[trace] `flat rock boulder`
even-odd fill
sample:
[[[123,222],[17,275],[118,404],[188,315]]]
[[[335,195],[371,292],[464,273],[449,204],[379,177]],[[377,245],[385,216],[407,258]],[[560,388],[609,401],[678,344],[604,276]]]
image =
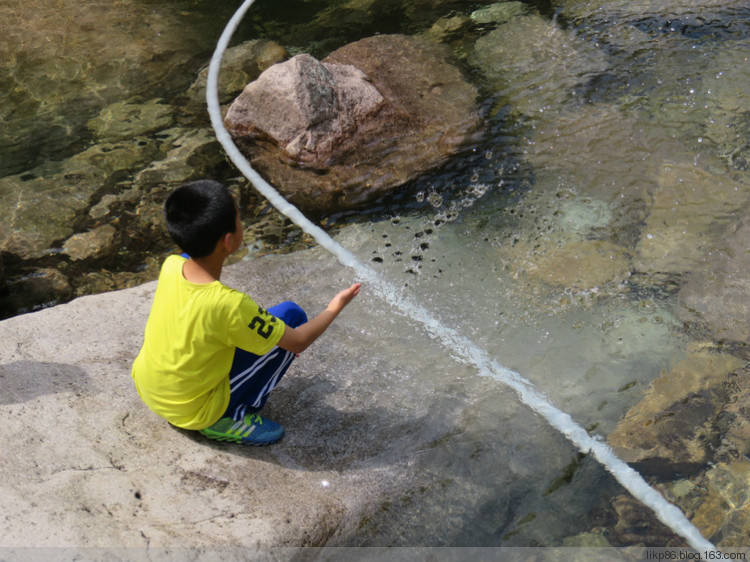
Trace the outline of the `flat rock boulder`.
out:
[[[478,130],[477,89],[464,80],[459,68],[448,62],[451,56],[447,48],[426,39],[384,34],[343,46],[321,62],[308,55],[299,55],[269,68],[232,103],[225,117],[227,127],[254,167],[289,200],[309,214],[316,215],[360,207],[444,162],[459,151],[472,132]]]

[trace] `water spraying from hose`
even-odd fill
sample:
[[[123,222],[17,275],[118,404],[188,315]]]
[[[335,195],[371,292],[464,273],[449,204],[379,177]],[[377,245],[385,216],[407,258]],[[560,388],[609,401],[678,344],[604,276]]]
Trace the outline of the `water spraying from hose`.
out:
[[[218,97],[218,76],[224,53],[235,30],[255,0],[246,0],[229,21],[220,38],[210,63],[207,85],[207,101],[210,118],[218,140],[231,160],[260,193],[280,212],[311,236],[343,265],[352,269],[371,292],[379,296],[393,309],[423,326],[431,336],[441,342],[456,357],[468,365],[475,367],[480,375],[491,378],[513,389],[521,401],[542,417],[584,453],[593,455],[631,494],[654,512],[658,519],[687,541],[695,549],[703,551],[716,549],[685,516],[679,508],[669,502],[646,482],[638,472],[616,456],[610,447],[600,439],[593,437],[567,414],[554,406],[518,373],[501,365],[470,340],[451,328],[444,325],[423,306],[404,295],[402,290],[382,279],[376,272],[339,244],[284,198],[253,169],[234,143],[223,122]]]

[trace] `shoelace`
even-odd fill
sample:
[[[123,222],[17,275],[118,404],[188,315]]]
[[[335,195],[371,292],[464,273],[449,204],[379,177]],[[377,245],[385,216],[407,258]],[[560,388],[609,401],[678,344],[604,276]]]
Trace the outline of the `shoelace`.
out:
[[[245,417],[244,421],[238,421],[225,432],[228,434],[233,435],[237,435],[243,438],[248,436],[255,429],[256,425],[262,425],[262,418],[254,413]]]

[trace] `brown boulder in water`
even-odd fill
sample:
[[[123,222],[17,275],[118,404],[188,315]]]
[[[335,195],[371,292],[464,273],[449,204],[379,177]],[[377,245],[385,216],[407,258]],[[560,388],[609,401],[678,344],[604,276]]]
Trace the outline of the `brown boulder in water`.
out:
[[[447,48],[429,40],[398,35],[386,35],[368,38],[342,47],[320,62],[308,55],[301,55],[267,69],[257,81],[250,83],[229,108],[225,121],[235,140],[257,170],[289,200],[309,214],[316,215],[360,207],[443,163],[458,151],[478,125],[477,89],[464,80],[459,68],[448,62],[450,54]]]

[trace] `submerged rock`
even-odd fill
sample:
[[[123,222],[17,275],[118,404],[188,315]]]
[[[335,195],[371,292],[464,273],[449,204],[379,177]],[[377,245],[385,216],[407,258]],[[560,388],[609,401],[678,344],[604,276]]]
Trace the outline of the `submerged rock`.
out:
[[[99,258],[114,253],[117,249],[115,245],[117,232],[114,226],[108,224],[99,227],[87,232],[73,235],[63,244],[63,252],[70,256],[71,260],[76,261],[93,258],[94,259]]]
[[[630,255],[625,249],[608,242],[587,240],[567,243],[561,247],[553,247],[533,259],[526,271],[531,277],[540,279],[549,285],[577,290],[589,290],[604,284],[623,282],[630,274]]]
[[[750,366],[746,366],[727,377],[722,389],[727,398],[723,410],[717,419],[716,426],[721,435],[721,442],[715,454],[715,461],[729,462],[741,458],[747,458],[750,454]]]
[[[651,198],[649,213],[642,230],[636,251],[640,258],[638,267],[641,271],[679,273],[702,269],[711,248],[716,246],[730,218],[750,200],[746,187],[724,174],[713,173],[687,162],[667,162],[662,164]]]
[[[174,122],[174,108],[159,99],[155,99],[144,103],[129,101],[116,102],[104,108],[97,117],[89,121],[87,126],[101,142],[116,142],[144,135],[167,128]]]
[[[8,294],[0,300],[0,319],[21,312],[26,312],[61,303],[73,296],[73,290],[67,277],[59,271],[53,268],[39,268],[26,275],[9,279],[7,283]]]
[[[520,16],[527,15],[530,11],[529,5],[518,1],[506,1],[504,2],[498,2],[477,10],[471,13],[470,17],[473,22],[481,25],[492,24],[497,25],[506,23]]]
[[[703,256],[701,267],[696,267],[679,293],[679,300],[683,307],[680,312],[686,320],[695,321],[696,315],[700,321],[706,323],[717,341],[726,340],[747,343],[750,338],[750,303],[747,298],[750,293],[750,256],[747,250],[750,237],[750,218],[745,217],[724,230],[716,232],[711,243],[713,247],[719,249],[707,253]],[[692,219],[698,224],[690,223],[690,232],[700,232],[700,206],[693,210],[696,216]],[[721,193],[722,182],[718,181],[705,187],[713,193]],[[744,187],[740,193],[744,196]]]
[[[704,88],[711,92],[709,100],[709,117],[706,122],[706,136],[714,142],[720,156],[726,159],[733,169],[745,171],[750,171],[750,145],[747,141],[750,137],[750,94],[747,87],[747,79],[744,73],[750,53],[750,41],[734,41],[731,48],[722,49],[712,62],[715,72],[706,74],[702,80]]]
[[[430,29],[426,31],[426,35],[440,42],[445,42],[455,38],[462,37],[472,26],[472,22],[467,16],[461,15],[456,15],[439,19]]]
[[[743,361],[733,356],[693,346],[686,358],[652,382],[645,397],[629,411],[608,438],[609,443],[620,457],[643,473],[663,476],[673,476],[677,473],[688,473],[695,472],[710,462],[713,449],[719,439],[715,427],[716,417],[726,401],[726,393],[722,387],[728,376],[744,365]]]
[[[53,3],[42,0],[4,0],[0,5],[0,119],[0,144],[3,148],[3,159],[0,163],[0,175],[14,174],[29,167],[29,161],[49,157],[65,157],[89,134],[86,123],[111,103],[142,96],[146,99],[169,96],[177,89],[188,87],[195,70],[195,56],[214,46],[215,38],[205,29],[205,19],[172,6],[99,0],[83,3],[73,0],[63,0]]]
[[[463,78],[458,68],[447,62],[451,54],[447,48],[424,39],[394,35],[370,37],[338,49],[319,64],[310,57],[299,57],[287,67],[282,89],[274,67],[266,71],[278,79],[270,90],[260,90],[252,82],[230,108],[226,119],[228,127],[255,167],[293,203],[308,213],[317,214],[358,207],[387,193],[420,174],[441,164],[458,151],[478,124],[477,90]],[[264,108],[266,115],[253,115],[255,110],[246,100],[272,95],[278,105]],[[268,82],[262,75],[258,82]],[[304,68],[306,73],[293,75]]]
[[[96,193],[114,185],[123,174],[151,160],[158,151],[158,143],[152,142],[96,145],[61,163],[38,168],[28,173],[0,178],[0,223],[5,226],[0,232],[0,251],[13,254],[23,259],[39,258],[49,254],[59,242],[74,234],[74,221],[90,204]]]
[[[611,547],[611,544],[603,534],[592,531],[588,531],[574,536],[568,537],[563,540],[563,546],[566,547],[588,548]]]
[[[288,54],[285,48],[277,43],[266,39],[255,39],[227,49],[224,54],[219,74],[218,93],[220,104],[228,103],[241,92],[248,83],[257,79],[264,70],[277,63],[281,62],[287,58]],[[206,103],[206,87],[208,72],[208,65],[198,73],[198,77],[188,90],[188,96],[192,103],[203,108]]]
[[[684,539],[676,534],[656,518],[652,510],[630,496],[623,495],[618,497],[613,501],[612,506],[617,516],[617,520],[612,530],[610,541],[613,546],[632,545],[686,546]]]
[[[309,41],[310,27],[315,28],[320,36],[328,38],[358,38],[369,33],[389,33],[396,29],[416,29],[429,27],[434,22],[436,14],[453,13],[463,11],[464,7],[475,5],[468,0],[414,0],[407,2],[400,0],[343,0],[345,1],[332,3],[316,16],[311,26],[307,24],[293,27],[292,34],[305,39],[298,39],[296,43]]]
[[[750,461],[743,459],[734,462],[719,464],[708,471],[705,478],[706,482],[707,497],[696,510],[692,521],[701,531],[705,537],[719,547],[747,547],[747,538],[750,534],[750,465]]]
[[[556,110],[576,97],[575,93],[593,77],[607,70],[609,65],[607,56],[596,46],[575,35],[572,31],[562,29],[553,22],[536,14],[517,18],[497,28],[477,41],[469,61],[492,82],[505,101],[518,112],[533,117],[546,110]]]
[[[703,27],[707,32],[712,32],[724,24],[720,16],[724,13],[730,15],[738,9],[748,6],[743,0],[708,0],[697,3],[693,0],[673,0],[667,3],[660,0],[553,0],[552,5],[562,8],[569,17],[588,20],[593,23],[606,22],[611,25],[613,20],[621,20],[658,33],[677,30],[694,25]],[[665,26],[665,23],[672,23],[671,28]]]
[[[175,185],[181,182],[206,176],[211,176],[214,169],[222,164],[226,160],[223,154],[219,149],[219,144],[212,130],[200,128],[178,128],[163,131],[167,152],[161,160],[157,160],[137,174],[135,179],[136,183],[146,186],[158,184],[166,184]]]

